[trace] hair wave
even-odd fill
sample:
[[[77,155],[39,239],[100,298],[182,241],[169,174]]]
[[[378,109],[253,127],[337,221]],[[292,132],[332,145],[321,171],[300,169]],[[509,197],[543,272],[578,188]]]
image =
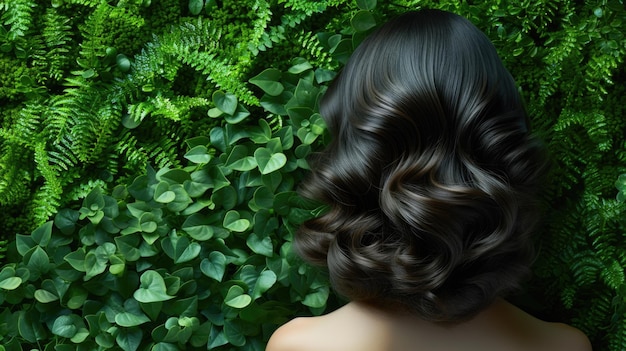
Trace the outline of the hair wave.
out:
[[[332,284],[338,293],[352,300],[407,308],[428,321],[455,322],[470,318],[493,302],[495,298],[516,288],[528,273],[532,252],[529,237],[537,219],[535,196],[547,163],[543,145],[530,134],[528,117],[516,86],[488,38],[467,20],[451,13],[433,10],[405,13],[382,26],[359,46],[323,98],[320,108],[333,138],[328,147],[311,159],[312,173],[300,186],[301,195],[330,205],[328,212],[303,224],[295,237],[294,248],[308,262],[327,267]]]

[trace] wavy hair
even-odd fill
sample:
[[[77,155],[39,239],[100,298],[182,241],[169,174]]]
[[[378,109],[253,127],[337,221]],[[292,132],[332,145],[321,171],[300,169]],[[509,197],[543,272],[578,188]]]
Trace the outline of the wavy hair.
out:
[[[351,300],[408,309],[423,319],[438,322],[457,322],[469,319],[501,296],[517,288],[527,274],[533,254],[530,237],[537,220],[535,197],[547,165],[544,146],[529,133],[529,120],[515,82],[500,60],[493,45],[483,33],[463,17],[439,10],[424,10],[406,13],[380,27],[357,48],[319,104],[332,138],[330,145],[310,160],[312,172],[299,188],[302,196],[328,204],[329,210],[319,217],[305,222],[294,237],[294,248],[298,254],[311,263],[327,267],[332,285],[337,292]]]

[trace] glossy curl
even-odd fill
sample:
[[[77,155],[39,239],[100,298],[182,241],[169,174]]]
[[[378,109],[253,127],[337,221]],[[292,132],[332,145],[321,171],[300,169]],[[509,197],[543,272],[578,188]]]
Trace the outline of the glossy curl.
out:
[[[327,267],[333,287],[340,294],[351,300],[371,303],[386,308],[408,309],[425,320],[440,322],[456,322],[467,320],[492,303],[496,298],[516,289],[527,274],[533,254],[530,237],[537,220],[535,198],[547,165],[544,146],[529,133],[529,120],[515,83],[486,36],[466,19],[451,13],[435,10],[424,10],[404,14],[380,27],[359,46],[323,98],[320,108],[332,137],[329,146],[310,160],[312,172],[299,188],[302,195],[329,205],[327,213],[303,223],[295,238],[294,247],[301,256],[311,263]]]

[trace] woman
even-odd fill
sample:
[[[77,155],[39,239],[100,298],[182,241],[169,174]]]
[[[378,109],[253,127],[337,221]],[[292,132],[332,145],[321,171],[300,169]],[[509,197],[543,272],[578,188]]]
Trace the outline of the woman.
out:
[[[333,139],[328,148],[313,158],[310,178],[302,184],[301,195],[329,204],[327,213],[302,225],[293,244],[298,253],[311,263],[327,267],[334,290],[352,302],[326,316],[295,319],[277,330],[266,347],[268,351],[312,350],[373,351],[411,351],[518,350],[583,351],[591,348],[585,335],[570,326],[540,321],[503,300],[503,296],[516,289],[527,274],[532,256],[530,235],[538,218],[534,199],[547,165],[543,145],[530,134],[528,117],[514,82],[487,37],[466,19],[437,9],[406,13],[379,28],[358,47],[319,105]]]

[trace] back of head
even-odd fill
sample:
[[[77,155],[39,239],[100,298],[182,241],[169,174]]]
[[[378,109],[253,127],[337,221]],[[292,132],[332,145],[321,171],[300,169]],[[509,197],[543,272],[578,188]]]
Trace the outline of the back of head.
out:
[[[516,288],[527,273],[532,252],[529,237],[536,220],[534,198],[546,165],[543,147],[530,135],[527,115],[515,84],[487,37],[467,20],[454,14],[436,10],[406,13],[382,26],[360,45],[325,95],[320,107],[332,136],[329,146],[311,160],[313,173],[301,186],[301,195],[329,204],[329,210],[321,216],[305,223],[297,233],[294,244],[298,253],[308,261],[328,268],[332,284],[338,293],[352,300],[409,309],[426,320],[452,322],[468,319],[487,306],[497,297]]]

